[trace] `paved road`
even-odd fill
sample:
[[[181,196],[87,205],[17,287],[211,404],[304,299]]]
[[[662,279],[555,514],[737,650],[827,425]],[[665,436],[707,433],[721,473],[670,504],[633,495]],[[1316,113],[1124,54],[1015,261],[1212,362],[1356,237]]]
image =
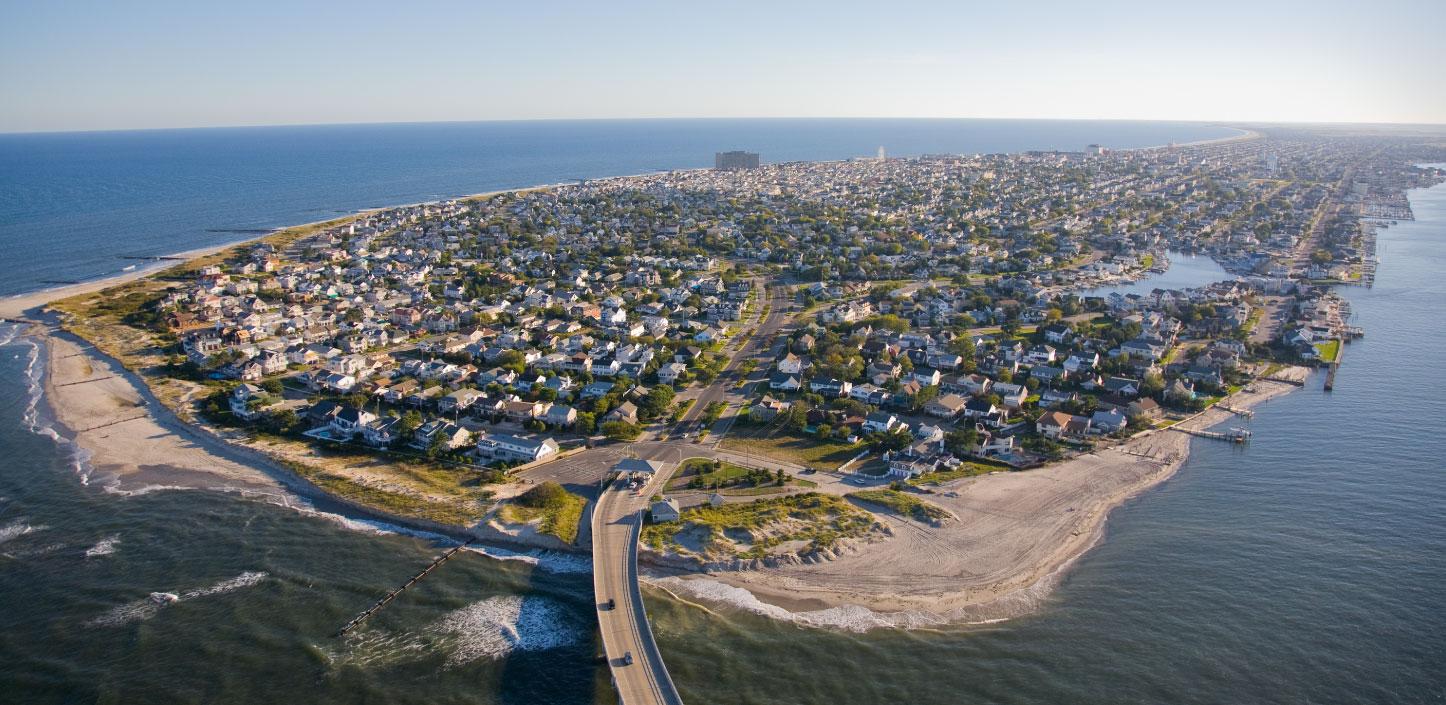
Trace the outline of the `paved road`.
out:
[[[619,480],[603,491],[593,512],[592,527],[595,596],[600,631],[613,681],[623,705],[652,703],[681,705],[681,699],[669,676],[649,626],[637,577],[637,552],[642,513],[650,496],[661,488],[670,473],[663,471],[638,492],[630,490]],[[653,452],[666,454],[670,449],[657,447]]]
[[[766,350],[765,346],[790,317],[787,287],[773,281],[768,302],[769,313],[762,322],[750,331],[740,331],[739,336],[746,332],[750,333],[748,340],[738,347],[721,372],[709,386],[700,391],[693,404],[669,433],[670,437],[679,438],[686,434],[694,435],[703,428],[701,420],[709,404],[724,401],[729,391],[739,380],[737,370],[744,361]]]

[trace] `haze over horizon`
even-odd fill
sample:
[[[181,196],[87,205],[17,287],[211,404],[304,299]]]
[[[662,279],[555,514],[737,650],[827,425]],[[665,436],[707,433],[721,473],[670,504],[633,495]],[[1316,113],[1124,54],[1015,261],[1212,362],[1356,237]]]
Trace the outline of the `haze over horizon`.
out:
[[[123,7],[97,3],[0,4],[0,132],[58,131],[259,125],[603,118],[860,117],[1178,120],[1224,122],[1446,123],[1445,77],[1446,51],[1430,29],[1446,25],[1446,5],[1398,0],[1368,6],[1337,1],[1309,4],[1231,0],[1208,7],[1164,7],[1136,0],[1085,6],[1051,2],[1027,7],[957,7],[943,2],[913,2],[888,8],[814,3],[695,7],[648,1],[620,7],[566,2],[537,7],[443,4],[416,13],[378,2],[296,8],[271,0],[220,10],[161,0]]]

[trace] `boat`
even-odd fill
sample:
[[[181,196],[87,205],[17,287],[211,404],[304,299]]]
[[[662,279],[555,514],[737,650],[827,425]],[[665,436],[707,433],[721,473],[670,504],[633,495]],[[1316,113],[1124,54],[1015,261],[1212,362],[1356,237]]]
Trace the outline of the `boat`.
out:
[[[166,604],[178,602],[179,598],[177,594],[166,592],[154,592],[150,594],[150,600],[155,603],[160,604]]]
[[[136,269],[136,264],[132,264],[126,266],[121,269],[127,272],[132,271]]]

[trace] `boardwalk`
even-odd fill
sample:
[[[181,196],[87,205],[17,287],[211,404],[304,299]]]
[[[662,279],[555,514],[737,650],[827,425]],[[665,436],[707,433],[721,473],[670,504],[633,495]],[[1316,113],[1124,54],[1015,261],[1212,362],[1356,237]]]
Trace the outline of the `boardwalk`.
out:
[[[649,626],[637,577],[637,550],[641,524],[641,515],[652,492],[665,481],[667,477],[656,477],[636,495],[619,482],[602,491],[593,513],[592,524],[595,600],[597,604],[599,627],[613,681],[623,705],[638,705],[649,703],[680,705],[682,701],[670,678]]]

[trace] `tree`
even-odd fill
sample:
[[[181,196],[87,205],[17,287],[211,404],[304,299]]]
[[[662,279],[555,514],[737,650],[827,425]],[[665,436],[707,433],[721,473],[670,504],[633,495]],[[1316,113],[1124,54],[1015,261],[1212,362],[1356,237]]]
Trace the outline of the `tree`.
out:
[[[666,411],[671,405],[675,397],[675,393],[672,387],[667,385],[660,385],[652,388],[638,404],[639,411],[642,416],[649,419],[657,417]]]
[[[586,435],[593,433],[596,429],[595,415],[591,412],[578,412],[575,424],[575,428],[578,432]]]
[[[775,481],[777,485],[781,486],[786,483],[787,477],[783,469],[779,468],[776,472]]]
[[[610,421],[602,424],[602,431],[609,439],[615,441],[632,440],[638,437],[641,432],[640,428],[632,424],[622,421]]]
[[[423,419],[420,413],[415,410],[410,410],[403,415],[398,424],[398,430],[403,435],[410,434],[423,424]]]
[[[945,446],[955,457],[963,457],[971,454],[978,441],[978,433],[975,428],[969,427],[947,433],[944,438]]]

